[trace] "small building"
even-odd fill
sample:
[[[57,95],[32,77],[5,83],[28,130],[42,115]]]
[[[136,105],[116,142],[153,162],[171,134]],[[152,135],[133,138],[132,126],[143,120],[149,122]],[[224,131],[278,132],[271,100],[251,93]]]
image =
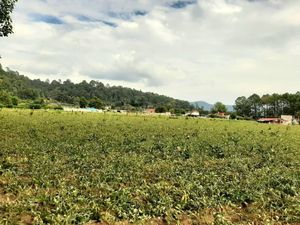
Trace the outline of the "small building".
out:
[[[281,116],[282,124],[285,125],[299,125],[299,123],[295,118],[294,116],[290,115],[283,115]]]
[[[281,121],[283,125],[292,125],[293,123],[294,117],[291,115],[282,115],[281,117]]]
[[[281,119],[279,118],[261,118],[257,120],[257,122],[262,123],[275,124],[277,124],[281,123]]]
[[[218,112],[215,114],[219,117],[224,118],[226,117],[226,113],[224,112]]]
[[[144,113],[149,114],[154,114],[155,112],[155,108],[149,108],[145,110]]]
[[[188,113],[184,114],[187,116],[192,117],[199,117],[200,115],[199,111],[193,110],[195,111],[192,111]]]

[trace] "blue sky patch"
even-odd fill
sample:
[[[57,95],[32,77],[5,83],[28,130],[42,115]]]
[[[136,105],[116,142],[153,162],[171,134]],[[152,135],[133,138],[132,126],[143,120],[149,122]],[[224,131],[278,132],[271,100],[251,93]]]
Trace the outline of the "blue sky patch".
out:
[[[85,22],[96,22],[101,23],[108,26],[115,28],[119,26],[116,23],[104,20],[98,19],[97,19],[83,15],[79,15],[75,17],[80,21]]]
[[[109,17],[125,20],[130,20],[132,16],[131,13],[123,12],[109,12],[108,15]]]
[[[58,17],[50,15],[42,14],[31,14],[30,17],[31,17],[33,21],[40,22],[42,22],[50,24],[59,25],[64,24],[63,20],[62,20]]]
[[[143,10],[136,10],[135,12],[134,10],[134,15],[139,16],[144,16],[148,14],[148,12]]]
[[[109,12],[108,15],[110,17],[118,19],[127,20],[131,20],[133,17],[138,16],[144,16],[148,14],[148,12],[144,10],[134,10],[136,11],[128,12]]]
[[[171,3],[170,6],[172,8],[179,9],[187,7],[189,5],[197,3],[197,0],[193,0],[185,1],[178,0],[178,1]]]
[[[106,25],[114,28],[115,28],[119,26],[115,23],[103,20],[101,20],[102,23]]]
[[[92,18],[87,16],[81,15],[79,15],[75,17],[80,21],[85,22],[96,22],[95,19]]]

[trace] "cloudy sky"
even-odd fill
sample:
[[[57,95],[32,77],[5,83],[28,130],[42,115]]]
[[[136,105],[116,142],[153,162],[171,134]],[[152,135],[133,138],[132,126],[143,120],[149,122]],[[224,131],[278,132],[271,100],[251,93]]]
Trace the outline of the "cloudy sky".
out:
[[[75,82],[94,79],[113,85],[122,85],[146,91],[151,91],[190,101],[203,100],[213,103],[219,100],[231,105],[237,97],[243,95],[270,93],[276,92],[280,93],[300,91],[300,1],[296,0],[151,0],[19,0],[13,15],[15,33],[9,37],[0,39],[1,64],[32,78],[48,79],[70,79]]]

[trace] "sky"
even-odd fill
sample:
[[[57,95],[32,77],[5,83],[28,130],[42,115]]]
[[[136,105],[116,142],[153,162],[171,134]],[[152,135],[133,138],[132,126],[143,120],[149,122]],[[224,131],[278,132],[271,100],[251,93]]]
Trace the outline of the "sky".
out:
[[[140,90],[154,92],[189,101],[204,100],[211,103],[218,101],[232,105],[237,97],[256,94],[295,92],[300,91],[300,1],[294,0],[151,0],[19,0],[13,13],[14,33],[8,37],[0,39],[1,66],[7,67],[31,78],[71,80],[77,82],[84,80],[99,80],[105,84],[126,86]]]

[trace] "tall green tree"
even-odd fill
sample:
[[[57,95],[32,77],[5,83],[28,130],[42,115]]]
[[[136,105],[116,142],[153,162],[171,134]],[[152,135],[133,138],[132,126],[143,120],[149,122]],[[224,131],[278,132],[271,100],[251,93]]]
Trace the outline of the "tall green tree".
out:
[[[270,98],[270,102],[271,116],[278,117],[280,114],[279,106],[280,102],[279,104],[280,100],[280,95],[276,93],[275,93],[271,95]]]
[[[282,115],[297,115],[300,111],[300,91],[295,94],[288,93],[280,94],[275,93],[273,94],[266,94],[261,97],[256,94],[254,94],[247,98],[243,96],[236,99],[234,108],[235,108],[237,115],[251,117],[255,118],[262,117],[278,117]]]
[[[104,103],[98,98],[94,98],[90,100],[88,104],[88,106],[94,108],[99,109],[103,109],[104,107]]]
[[[239,116],[249,116],[251,112],[251,107],[250,103],[246,97],[245,96],[241,96],[236,99],[234,108]]]
[[[260,112],[261,108],[261,99],[259,95],[255,94],[251,95],[248,99],[248,100],[251,106],[251,115],[253,118],[257,118],[260,117],[261,111]]]
[[[223,103],[219,102],[216,102],[214,105],[213,109],[212,107],[212,111],[213,113],[220,112],[227,112],[227,108],[226,107]]]
[[[270,115],[270,108],[271,98],[269,94],[266,94],[261,97],[262,111],[264,117],[268,117],[266,116]]]
[[[3,36],[7,36],[13,32],[12,22],[11,18],[11,14],[14,8],[14,6],[17,1],[18,0],[0,0],[0,37]]]

